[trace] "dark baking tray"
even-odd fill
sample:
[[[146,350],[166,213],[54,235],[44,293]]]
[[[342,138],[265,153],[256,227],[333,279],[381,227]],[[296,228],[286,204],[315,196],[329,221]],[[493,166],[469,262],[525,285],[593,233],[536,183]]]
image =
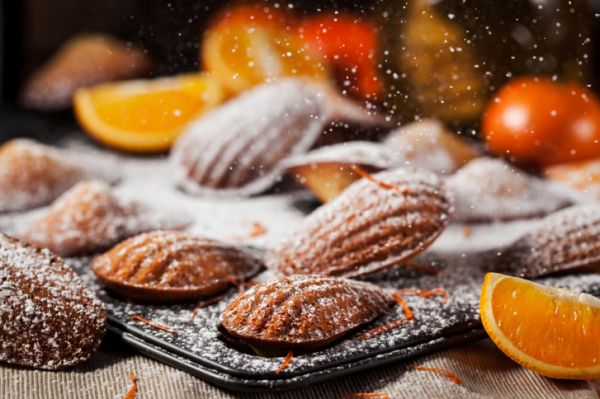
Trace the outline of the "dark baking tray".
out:
[[[199,311],[193,322],[189,316],[196,304],[164,305],[142,305],[130,303],[112,295],[99,286],[89,268],[89,259],[67,260],[87,280],[97,287],[100,298],[105,302],[109,315],[109,328],[130,345],[151,357],[225,388],[242,391],[268,391],[298,388],[413,356],[428,353],[483,336],[478,312],[479,292],[486,269],[493,267],[493,260],[488,255],[473,253],[469,254],[430,254],[418,261],[440,269],[440,274],[432,275],[408,268],[371,277],[372,282],[389,289],[411,288],[430,289],[442,287],[448,290],[451,299],[445,305],[441,297],[427,299],[408,295],[404,298],[415,313],[415,318],[394,330],[368,341],[362,341],[355,338],[364,330],[403,317],[402,308],[396,307],[375,322],[329,348],[313,354],[295,356],[291,364],[280,374],[275,373],[283,358],[264,358],[243,353],[227,346],[217,338],[216,332],[220,311],[236,293],[232,288],[222,301]],[[541,279],[541,283],[579,290],[596,295],[600,294],[600,274],[576,274]],[[177,330],[177,336],[130,319],[134,314]]]

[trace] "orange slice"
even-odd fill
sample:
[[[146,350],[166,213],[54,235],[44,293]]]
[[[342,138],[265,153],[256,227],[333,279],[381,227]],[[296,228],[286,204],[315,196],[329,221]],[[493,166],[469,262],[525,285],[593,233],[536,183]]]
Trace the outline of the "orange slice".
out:
[[[206,32],[201,48],[201,56],[205,70],[210,71],[231,93],[238,93],[255,85],[277,77],[288,76],[302,76],[322,79],[327,76],[320,55],[307,47],[302,40],[285,28],[285,15],[266,9],[242,6],[228,10]]]
[[[587,294],[540,285],[526,280],[488,272],[483,285],[480,302],[480,312],[484,328],[496,345],[509,357],[523,366],[547,377],[566,379],[600,379],[600,299]]]
[[[92,136],[105,145],[122,150],[136,152],[157,152],[167,150],[189,122],[221,102],[224,96],[222,88],[213,77],[203,74],[191,74],[168,78],[119,82],[79,89],[74,96],[74,109],[80,125]]]

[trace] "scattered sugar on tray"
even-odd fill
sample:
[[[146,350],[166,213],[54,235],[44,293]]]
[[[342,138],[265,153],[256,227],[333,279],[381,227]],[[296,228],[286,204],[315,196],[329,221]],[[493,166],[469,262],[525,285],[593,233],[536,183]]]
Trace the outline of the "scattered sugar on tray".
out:
[[[446,179],[446,186],[455,196],[455,220],[468,222],[475,221],[510,220],[543,216],[547,214],[570,205],[574,201],[574,197],[565,189],[559,190],[556,186],[536,177],[527,174],[501,160],[482,157],[471,161],[453,175]],[[494,180],[488,177],[494,175]]]
[[[408,345],[405,354],[436,343],[435,335],[443,336],[445,329],[477,321],[478,292],[483,278],[478,254],[466,247],[466,254],[449,254],[449,244],[440,256],[444,263],[438,276],[431,276],[412,270],[408,272],[373,277],[372,281],[389,289],[412,288],[431,289],[441,287],[448,289],[451,298],[446,306],[440,298],[405,297],[415,314],[415,319],[411,324],[366,341],[359,341],[352,336],[325,350],[308,355],[296,356],[288,371],[306,372],[354,356],[367,356],[375,350],[384,352]],[[228,240],[235,228],[242,236],[251,221],[260,220],[268,227],[267,233],[258,239],[244,242],[260,242],[262,247],[273,247],[302,221],[303,214],[292,205],[297,194],[263,196],[242,201],[227,199],[217,201],[190,197],[172,188],[170,178],[163,159],[124,158],[120,162],[124,180],[116,191],[144,199],[160,209],[182,209],[190,213],[196,221],[189,230],[206,236]],[[170,342],[195,355],[235,369],[256,373],[271,373],[281,362],[280,358],[263,358],[239,352],[224,345],[217,337],[216,327],[221,311],[237,292],[230,290],[224,300],[199,311],[194,321],[189,323],[189,316],[195,304],[167,306],[137,305],[120,301],[106,293],[98,284],[88,268],[89,259],[68,260],[82,273],[85,281],[95,284],[110,313],[117,319],[128,321],[130,314],[138,314],[176,329],[179,333],[176,337],[136,323],[131,325],[166,342]],[[600,289],[600,277],[593,275],[576,275],[541,280],[545,283],[577,289]],[[500,225],[485,227],[481,235],[476,228],[470,241],[474,248],[480,239],[490,243],[504,238],[507,232]],[[17,226],[28,214],[0,216],[0,226]],[[365,329],[402,317],[401,307],[393,307],[388,314]],[[459,243],[465,238],[458,231],[454,237],[446,236],[446,242]],[[263,273],[258,280],[275,278],[271,273]],[[422,345],[413,344],[425,337],[430,341]],[[386,352],[376,356],[385,359]],[[302,380],[305,374],[292,378]],[[151,169],[153,178],[147,179]]]

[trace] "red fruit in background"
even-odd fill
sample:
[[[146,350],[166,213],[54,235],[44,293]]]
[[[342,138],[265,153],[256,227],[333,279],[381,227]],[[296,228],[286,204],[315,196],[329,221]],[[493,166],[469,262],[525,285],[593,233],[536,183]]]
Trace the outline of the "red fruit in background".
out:
[[[382,93],[383,88],[377,66],[377,56],[379,46],[377,28],[369,22],[361,20],[351,15],[321,14],[313,16],[309,16],[300,23],[298,30],[300,38],[304,40],[307,45],[322,54],[324,58],[333,68],[337,78],[343,87],[348,89],[354,96],[373,99]]]
[[[520,78],[510,82],[501,89],[490,102],[483,115],[482,126],[483,137],[490,151],[505,157],[514,157],[517,161],[533,163],[538,163],[541,155],[557,130],[557,126],[563,126],[568,114],[565,104],[561,87],[551,82],[532,78]]]
[[[503,87],[490,102],[483,115],[482,124],[483,137],[490,151],[517,161],[537,165],[550,165],[570,161],[600,157],[600,104],[596,97],[587,89],[577,84],[562,85],[538,78],[525,77],[513,80]]]
[[[600,103],[596,95],[586,88],[575,84],[571,84],[564,87],[565,99],[566,103],[571,115],[563,131],[552,141],[556,145],[548,152],[545,164],[554,164],[600,157]]]

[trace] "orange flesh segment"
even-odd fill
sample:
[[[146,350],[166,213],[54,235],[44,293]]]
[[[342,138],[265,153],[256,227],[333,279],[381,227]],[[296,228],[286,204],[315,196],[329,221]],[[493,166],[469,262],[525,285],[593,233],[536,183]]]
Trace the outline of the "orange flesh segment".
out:
[[[143,133],[154,132],[160,132],[166,129],[173,129],[186,124],[204,105],[203,99],[197,95],[192,95],[174,90],[168,90],[157,93],[145,93],[114,99],[110,101],[104,101],[111,93],[93,93],[92,97],[96,107],[96,111],[99,117],[114,127]]]
[[[140,152],[154,152],[167,150],[187,125],[191,121],[209,109],[219,104],[223,98],[222,89],[214,78],[203,74],[190,74],[171,78],[118,82],[81,89],[76,92],[74,99],[74,106],[78,121],[87,132],[103,144],[122,150]]]
[[[498,326],[503,333],[517,348],[533,358],[556,365],[567,367],[584,367],[597,366],[600,361],[600,308],[590,307],[566,297],[555,298],[547,292],[533,285],[516,285],[510,280],[503,280],[497,284],[492,295],[492,311]]]
[[[323,80],[326,76],[326,72],[319,55],[308,49],[302,41],[286,30],[283,26],[267,21],[242,21],[234,19],[219,22],[208,31],[202,44],[202,59],[206,70],[213,72],[216,78],[232,93],[238,93],[255,85],[277,77],[288,76],[304,76]]]

